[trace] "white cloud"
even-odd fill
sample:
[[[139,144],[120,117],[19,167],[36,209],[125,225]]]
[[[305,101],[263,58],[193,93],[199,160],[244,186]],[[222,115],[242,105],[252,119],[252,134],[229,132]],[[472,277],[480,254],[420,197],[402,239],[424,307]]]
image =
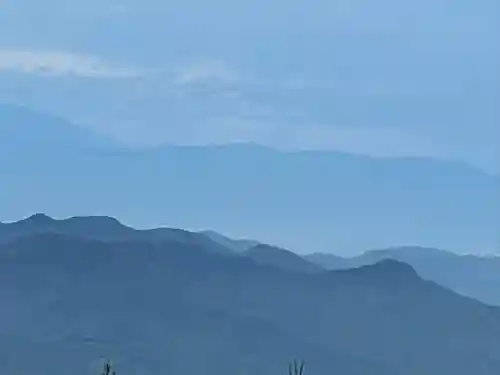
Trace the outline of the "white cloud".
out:
[[[332,115],[309,123],[303,118],[309,109],[307,105],[297,109],[295,104],[300,102],[292,95],[284,113],[281,94],[310,89],[307,80],[297,79],[291,82],[266,82],[260,81],[223,62],[202,60],[180,66],[138,70],[120,67],[95,57],[62,52],[0,51],[0,70],[36,74],[98,78],[123,78],[139,76],[143,79],[130,81],[130,90],[115,91],[113,82],[108,86],[98,85],[99,95],[94,95],[93,87],[82,90],[76,98],[68,98],[65,90],[52,90],[52,107],[35,102],[34,106],[65,116],[77,122],[86,124],[131,146],[138,147],[155,146],[166,143],[189,144],[218,144],[236,142],[251,142],[286,150],[335,150],[368,154],[374,156],[426,156],[447,157],[451,155],[471,160],[471,155],[461,156],[458,144],[455,150],[450,150],[450,140],[446,138],[446,144],[429,133],[406,127],[385,126],[381,124],[362,124],[358,120],[356,126],[342,126],[342,118],[337,119]],[[42,103],[47,103],[43,87],[36,86],[31,97],[43,98]],[[495,160],[495,154],[491,151],[475,164],[489,160]],[[89,112],[89,107],[98,109],[94,112]],[[310,95],[319,95],[313,89]],[[375,118],[379,123],[384,119]]]
[[[18,50],[0,50],[0,71],[9,71],[30,74],[57,76],[71,75],[80,77],[91,78],[127,78],[139,75],[139,71],[134,69],[119,67],[107,63],[96,57],[76,54],[58,51],[40,51]]]
[[[236,70],[236,69],[221,61],[211,60],[207,60],[203,61],[199,61],[195,63],[188,64],[175,70],[175,76],[174,83],[182,85],[205,83],[210,83],[239,84],[243,83],[244,78],[241,73]]]

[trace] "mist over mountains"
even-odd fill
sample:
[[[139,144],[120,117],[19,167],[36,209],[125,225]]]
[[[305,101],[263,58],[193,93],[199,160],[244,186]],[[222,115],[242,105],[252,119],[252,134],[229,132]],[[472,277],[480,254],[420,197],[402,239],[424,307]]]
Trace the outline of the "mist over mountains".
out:
[[[278,2],[272,4],[262,1],[245,4],[222,0],[209,5],[200,0],[166,4],[157,0],[69,3],[53,0],[35,4],[30,0],[5,1],[0,10],[0,23],[4,31],[0,36],[0,101],[22,104],[45,110],[114,135],[133,144],[172,142],[227,142],[237,139],[279,146],[325,148],[381,155],[420,155],[457,158],[498,173],[500,169],[497,149],[500,91],[498,28],[499,2],[492,0],[454,3],[452,12],[446,0],[423,1],[402,5],[392,0],[356,3],[348,1]]]
[[[88,374],[98,370],[99,358],[113,358],[122,374],[156,374],[168,371],[173,374],[256,372],[267,374],[281,372],[289,358],[305,358],[311,374],[328,374],[334,371],[349,375],[374,374],[496,374],[500,368],[497,348],[500,341],[500,310],[459,295],[433,282],[424,280],[409,264],[389,259],[357,268],[334,271],[285,269],[272,257],[273,265],[227,248],[223,251],[204,234],[164,228],[140,231],[122,225],[114,219],[103,217],[78,217],[58,221],[41,213],[20,221],[0,224],[0,297],[3,306],[0,312],[0,346],[3,354],[0,369],[5,372],[20,371],[27,374],[63,374],[71,371],[76,374]],[[286,250],[258,244],[259,253],[282,254]]]
[[[111,361],[114,372],[105,375],[286,375],[287,364],[305,361],[305,373],[287,375],[496,375],[500,373],[500,73],[500,1],[494,0],[349,1],[186,0],[175,2],[156,0],[62,1],[0,0],[0,375],[102,375],[103,362]]]
[[[45,212],[57,217],[71,216],[73,212],[89,215],[112,215],[138,227],[150,227],[163,225],[201,230],[208,227],[231,236],[254,238],[298,251],[350,254],[367,249],[417,244],[423,246],[451,249],[457,252],[491,253],[498,250],[499,238],[498,231],[500,178],[457,162],[418,158],[374,158],[358,155],[324,151],[282,152],[250,144],[238,144],[222,146],[173,146],[143,150],[126,149],[88,132],[82,135],[82,128],[59,119],[23,108],[3,105],[0,109],[0,135],[0,156],[9,162],[2,165],[3,182],[0,188],[4,221],[35,212]],[[14,134],[39,134],[31,138]]]

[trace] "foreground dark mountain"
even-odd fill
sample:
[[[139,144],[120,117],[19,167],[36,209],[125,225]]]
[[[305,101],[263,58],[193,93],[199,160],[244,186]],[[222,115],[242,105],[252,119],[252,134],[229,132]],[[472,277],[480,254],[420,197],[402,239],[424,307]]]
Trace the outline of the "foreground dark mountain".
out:
[[[81,135],[81,129],[70,123],[61,124],[48,121],[43,115],[22,122],[23,127],[13,148],[10,136],[0,137],[0,157],[10,162],[2,165],[2,180],[0,196],[9,198],[2,202],[2,220],[11,220],[34,211],[45,212],[57,217],[68,216],[75,212],[90,215],[105,213],[142,227],[174,224],[179,227],[197,229],[208,228],[232,235],[241,233],[266,243],[276,244],[292,250],[325,251],[345,248],[345,254],[369,248],[382,248],[396,244],[412,243],[453,249],[459,252],[490,252],[498,249],[498,223],[500,219],[499,178],[459,163],[429,159],[409,158],[384,159],[336,152],[282,152],[254,145],[190,147],[171,146],[147,150],[118,150],[114,147],[97,148],[95,138]],[[41,130],[39,123],[44,123],[42,143],[21,135]],[[16,123],[18,116],[0,116],[0,129]]]
[[[364,265],[374,264],[384,259],[395,259],[412,265],[423,278],[434,281],[464,295],[478,299],[489,304],[500,305],[500,257],[488,257],[473,255],[460,255],[450,252],[432,248],[412,247],[401,247],[381,250],[368,251],[357,257],[345,258],[330,254],[312,254],[304,257],[309,261],[330,270],[341,269],[347,269]]]
[[[411,267],[398,261],[388,260],[356,269],[314,274],[289,272],[261,264],[245,257],[230,257],[205,250],[203,246],[170,239],[159,242],[129,240],[125,242],[103,241],[51,233],[19,237],[0,246],[0,335],[0,373],[45,374],[89,374],[100,369],[100,357],[111,357],[117,361],[120,374],[214,374],[257,373],[266,375],[281,373],[284,365],[292,358],[304,358],[311,374],[384,375],[492,375],[500,372],[500,310],[458,295],[431,282],[422,280]]]
[[[202,247],[210,251],[224,253],[228,255],[233,255],[233,252],[228,248],[220,244],[201,234],[179,229],[167,228],[158,228],[146,230],[138,230],[124,225],[114,218],[102,216],[82,217],[75,217],[59,220],[50,217],[44,214],[36,214],[24,219],[16,222],[6,223],[0,223],[0,244],[10,242],[18,238],[39,234],[60,234],[70,236],[74,236],[96,240],[105,241],[138,241],[156,243],[168,240],[172,240],[190,245]]]

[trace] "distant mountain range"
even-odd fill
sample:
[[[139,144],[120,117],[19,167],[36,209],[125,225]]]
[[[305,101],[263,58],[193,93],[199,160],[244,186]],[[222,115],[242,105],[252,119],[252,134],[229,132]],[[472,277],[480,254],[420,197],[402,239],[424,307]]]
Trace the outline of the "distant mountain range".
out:
[[[500,305],[500,256],[457,255],[451,252],[432,248],[412,247],[401,247],[369,251],[351,258],[344,258],[331,254],[312,254],[305,256],[305,259],[326,269],[332,270],[345,269],[367,265],[374,264],[384,259],[392,259],[404,262],[413,266],[422,277],[436,282],[464,295],[469,296],[490,304]]]
[[[30,154],[38,156],[52,152],[57,154],[90,151],[95,151],[100,148],[107,148],[117,146],[114,142],[104,137],[91,133],[86,129],[63,118],[31,109],[25,106],[9,105],[0,103],[0,154],[24,152],[27,158]]]
[[[140,231],[129,228],[110,218],[88,217],[56,220],[39,213],[21,221],[0,224],[0,354],[0,372],[31,374],[89,374],[98,370],[100,358],[111,357],[122,375],[164,373],[188,375],[202,372],[222,374],[246,373],[277,374],[291,358],[304,358],[311,374],[447,375],[495,374],[500,371],[497,348],[500,344],[500,309],[457,294],[433,282],[423,280],[410,265],[390,258],[353,269],[311,272],[307,269],[283,269],[281,265],[311,264],[280,249],[266,245],[257,245],[243,252],[225,251],[203,234],[171,229]]]
[[[498,223],[500,219],[500,177],[488,174],[459,163],[429,159],[408,158],[380,159],[335,152],[284,152],[249,144],[192,147],[170,146],[156,149],[134,150],[124,149],[69,122],[25,108],[2,105],[0,109],[0,158],[10,161],[2,164],[2,183],[0,187],[3,221],[36,212],[45,212],[57,217],[70,216],[74,211],[86,215],[105,215],[118,217],[138,227],[149,227],[163,225],[201,230],[208,227],[234,237],[245,236],[294,250],[305,249],[310,252],[336,252],[347,255],[369,248],[383,248],[408,244],[451,249],[460,252],[494,252],[499,250]]]

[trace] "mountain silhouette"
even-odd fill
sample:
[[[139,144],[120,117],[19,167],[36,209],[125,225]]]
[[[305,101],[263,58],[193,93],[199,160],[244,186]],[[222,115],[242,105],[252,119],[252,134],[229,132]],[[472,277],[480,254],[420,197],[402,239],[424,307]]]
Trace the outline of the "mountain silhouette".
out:
[[[114,142],[100,135],[95,134],[88,129],[73,123],[61,117],[35,110],[25,106],[5,104],[0,103],[0,155],[9,152],[14,153],[20,151],[29,154],[36,154],[40,156],[48,153],[52,154],[57,152],[72,153],[86,151],[93,149],[104,149],[118,146]]]
[[[385,260],[397,260],[412,265],[419,274],[426,279],[434,281],[453,290],[458,293],[477,299],[487,304],[500,305],[500,256],[483,256],[471,254],[461,255],[448,251],[432,248],[427,248],[415,246],[407,246],[367,251],[357,257],[345,258],[330,254],[312,254],[304,256],[306,260],[330,270],[347,269],[373,264]]]
[[[395,260],[387,260],[353,269],[315,273],[291,272],[241,256],[227,256],[172,237],[163,241],[124,240],[113,241],[49,232],[16,237],[0,245],[0,348],[9,361],[0,361],[0,370],[6,373],[14,368],[24,373],[87,374],[91,358],[112,357],[123,375],[139,372],[147,375],[168,371],[172,374],[192,374],[202,372],[228,374],[245,371],[274,374],[291,358],[305,358],[310,371],[317,374],[341,373],[348,375],[374,374],[443,375],[496,374],[500,369],[497,347],[500,343],[500,310],[459,295],[433,282],[422,279],[411,266]],[[45,222],[47,218],[37,215],[29,220]]]
[[[231,250],[201,234],[179,229],[167,228],[158,228],[146,230],[138,230],[124,225],[114,218],[103,216],[73,217],[61,220],[57,220],[50,217],[45,214],[38,213],[16,222],[8,223],[0,223],[0,243],[7,243],[17,238],[24,237],[36,234],[60,234],[68,236],[76,236],[91,239],[105,241],[117,241],[121,242],[130,241],[139,241],[155,243],[172,240],[200,247],[204,249],[229,255],[234,255]]]
[[[219,146],[168,146],[151,149],[132,150],[113,146],[96,147],[95,134],[81,134],[85,129],[65,121],[57,125],[37,113],[23,121],[23,130],[14,138],[0,134],[0,157],[10,162],[3,166],[0,195],[10,197],[2,205],[2,221],[10,220],[34,211],[43,212],[55,217],[64,217],[76,212],[89,216],[100,214],[119,217],[139,227],[170,223],[195,230],[208,227],[222,233],[243,233],[264,243],[311,252],[329,252],[333,248],[345,255],[356,253],[359,249],[382,248],[411,243],[463,252],[491,253],[498,249],[498,223],[500,219],[500,178],[457,162],[420,158],[378,158],[332,151],[284,152],[251,144],[238,144]],[[23,136],[44,129],[45,137]],[[262,207],[266,207],[266,214],[262,216]],[[36,185],[36,194],[30,193]]]
[[[243,255],[250,258],[259,263],[274,266],[282,270],[305,273],[315,273],[324,271],[324,268],[320,267],[317,265],[306,260],[293,252],[273,246],[262,244],[254,246],[244,252]]]

